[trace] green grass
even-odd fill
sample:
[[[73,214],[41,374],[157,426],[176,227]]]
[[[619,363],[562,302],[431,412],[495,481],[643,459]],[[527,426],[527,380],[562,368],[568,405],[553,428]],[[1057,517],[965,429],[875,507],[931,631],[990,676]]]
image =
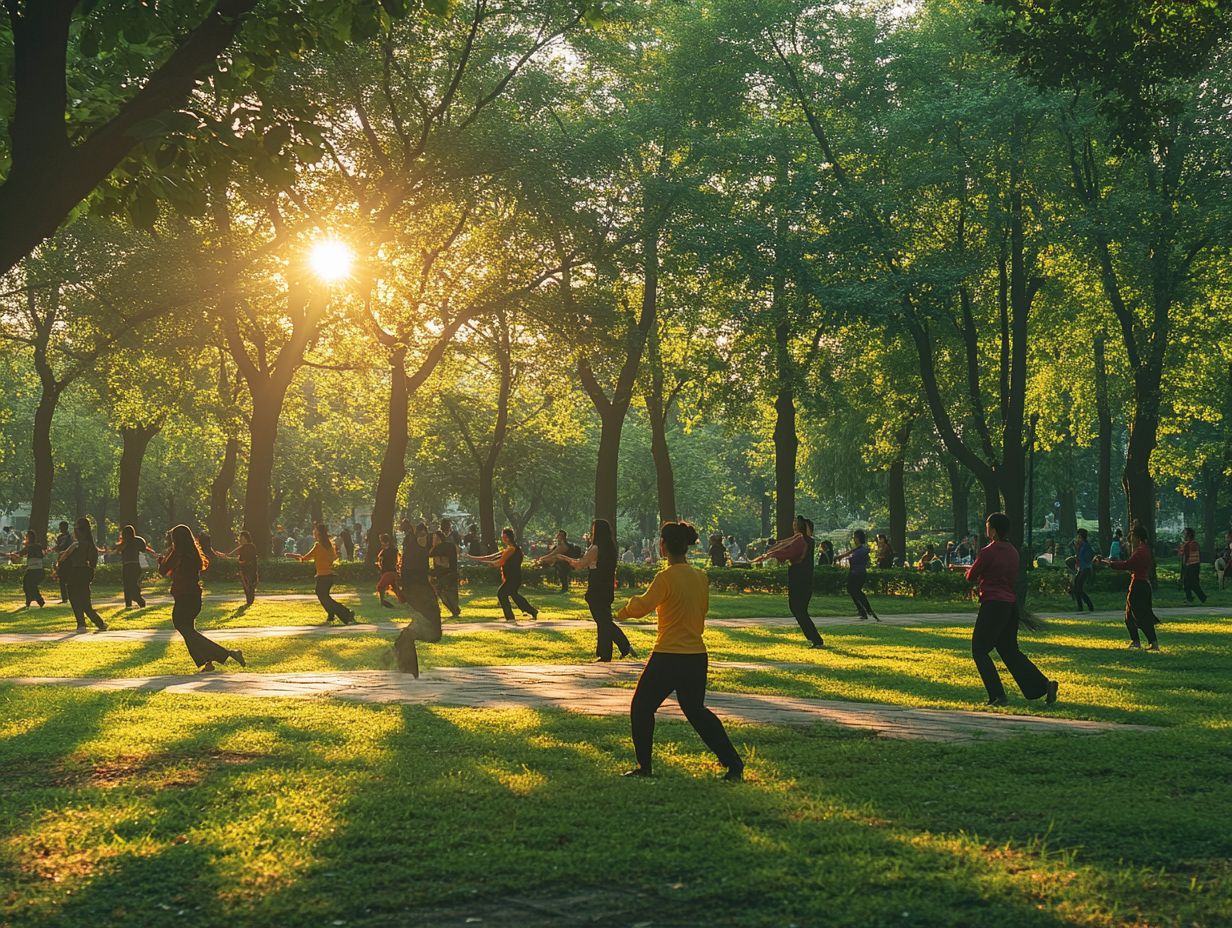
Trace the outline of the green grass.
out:
[[[662,721],[656,735],[657,779],[631,782],[614,775],[632,763],[626,721],[559,712],[478,710],[0,686],[0,924],[15,926],[432,925],[674,925],[1219,926],[1232,924],[1232,728],[1229,684],[1232,620],[1195,612],[1160,626],[1163,654],[1127,652],[1119,623],[1058,620],[1023,644],[1045,671],[1063,682],[1058,715],[1158,725],[1160,731],[1081,737],[1054,735],[955,745],[887,741],[852,730],[731,725],[733,737],[749,761],[749,783],[717,784],[713,762],[686,724]],[[969,659],[969,627],[930,624],[904,627],[846,626],[825,629],[827,649],[809,652],[788,628],[711,629],[706,636],[715,660],[781,663],[769,671],[721,669],[712,674],[713,689],[968,709],[983,695]],[[182,644],[109,642],[105,635],[67,642],[0,646],[0,674],[127,676],[190,671]],[[581,622],[575,630],[459,635],[420,649],[425,666],[584,661],[593,645],[593,627]],[[315,638],[245,640],[250,672],[372,668],[389,644],[380,633]],[[316,604],[281,603],[276,621],[231,624],[295,624],[315,621]],[[167,627],[167,606],[142,613],[143,624]],[[1014,693],[1009,712],[1038,712]],[[644,650],[652,639],[647,626],[631,633]]]

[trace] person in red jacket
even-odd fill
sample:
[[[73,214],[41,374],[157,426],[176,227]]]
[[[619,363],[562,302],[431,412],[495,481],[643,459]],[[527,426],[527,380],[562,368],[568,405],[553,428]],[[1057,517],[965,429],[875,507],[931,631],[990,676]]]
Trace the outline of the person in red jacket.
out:
[[[1100,559],[1111,569],[1130,571],[1131,575],[1130,584],[1126,602],[1125,623],[1131,638],[1130,649],[1141,649],[1139,630],[1145,633],[1148,644],[1147,651],[1160,651],[1155,627],[1158,621],[1153,611],[1151,576],[1153,565],[1153,558],[1145,530],[1140,523],[1136,523],[1130,528],[1129,543],[1132,553],[1127,560]]]
[[[1019,552],[1007,539],[1011,522],[1006,514],[997,511],[987,516],[986,532],[991,542],[982,549],[966,572],[967,580],[978,584],[980,605],[972,637],[973,658],[987,691],[989,706],[1006,706],[1008,701],[998,670],[989,654],[995,649],[1027,700],[1045,697],[1048,706],[1056,702],[1059,682],[1048,679],[1020,649],[1017,638],[1018,629],[1017,586],[1019,570]]]

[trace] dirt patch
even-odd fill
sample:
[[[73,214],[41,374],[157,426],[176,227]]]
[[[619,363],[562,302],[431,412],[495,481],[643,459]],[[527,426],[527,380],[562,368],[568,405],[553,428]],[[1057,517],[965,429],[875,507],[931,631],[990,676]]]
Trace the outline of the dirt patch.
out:
[[[224,768],[250,765],[262,759],[265,755],[243,752],[211,750],[189,754],[119,755],[101,760],[84,760],[62,764],[54,772],[51,784],[59,787],[108,789],[136,784],[143,788],[156,790],[192,787],[201,783],[209,773]]]

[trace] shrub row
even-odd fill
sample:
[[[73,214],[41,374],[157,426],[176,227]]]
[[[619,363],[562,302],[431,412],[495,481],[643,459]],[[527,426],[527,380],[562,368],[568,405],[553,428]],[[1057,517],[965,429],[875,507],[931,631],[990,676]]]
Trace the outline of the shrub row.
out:
[[[964,599],[970,588],[960,571],[924,572],[902,568],[870,570],[865,588],[869,594],[930,599]],[[782,593],[786,590],[786,568],[708,568],[712,588],[728,592]],[[263,563],[260,573],[265,584],[284,586],[302,585],[306,591],[312,589],[312,566],[288,560],[273,560]],[[1054,597],[1067,595],[1072,574],[1063,569],[1037,569],[1028,574],[1029,591]],[[814,591],[820,594],[845,595],[846,568],[818,567],[814,571]],[[618,564],[617,585],[626,588],[645,588],[659,569],[656,565]],[[375,585],[376,573],[367,564],[351,561],[337,565],[338,581],[361,588]],[[1127,573],[1099,568],[1087,588],[1093,592],[1124,592],[1129,582]],[[499,573],[491,568],[465,564],[460,569],[464,584],[480,588],[496,588]],[[239,583],[236,561],[218,559],[213,562],[206,574],[207,581]],[[0,566],[0,589],[19,589],[25,566],[14,564]],[[556,581],[553,572],[529,566],[523,569],[526,585],[552,587]],[[95,583],[101,587],[120,587],[120,565],[109,564],[98,567]],[[1176,568],[1160,568],[1160,585],[1175,585],[1178,580]],[[146,576],[146,584],[165,583],[151,569]],[[49,577],[45,583],[51,587],[56,582]]]

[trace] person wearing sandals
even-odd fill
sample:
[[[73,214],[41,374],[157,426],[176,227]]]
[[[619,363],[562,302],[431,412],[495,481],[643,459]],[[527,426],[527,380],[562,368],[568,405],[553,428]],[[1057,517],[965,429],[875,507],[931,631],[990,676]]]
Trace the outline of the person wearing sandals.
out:
[[[587,569],[587,588],[585,599],[597,630],[595,662],[611,662],[614,643],[623,658],[636,658],[636,654],[623,630],[615,624],[612,611],[615,594],[617,551],[612,527],[606,519],[595,519],[592,524],[590,534],[591,544],[580,558],[572,558],[565,554],[554,554],[547,556],[562,561],[575,570]]]
[[[1160,651],[1156,630],[1158,620],[1153,611],[1153,597],[1151,583],[1153,559],[1145,529],[1139,522],[1130,527],[1128,542],[1132,553],[1126,560],[1102,559],[1104,564],[1112,569],[1130,572],[1131,576],[1125,610],[1125,624],[1130,636],[1129,649],[1138,649],[1142,648],[1139,631],[1143,632],[1147,639],[1147,650],[1153,652]]]
[[[334,564],[337,559],[336,549],[329,536],[327,526],[323,523],[316,523],[314,527],[314,545],[303,555],[293,554],[287,555],[301,562],[312,560],[315,567],[315,593],[326,613],[326,624],[330,624],[335,617],[339,618],[344,625],[357,624],[353,611],[336,601],[330,593],[335,579]]]
[[[1009,516],[998,511],[987,516],[986,530],[990,543],[980,550],[965,575],[969,582],[978,583],[979,606],[971,643],[973,658],[987,692],[989,706],[1006,706],[1008,701],[1000,676],[990,654],[995,649],[1021,690],[1027,700],[1044,697],[1049,706],[1057,701],[1058,681],[1047,679],[1034,663],[1021,651],[1018,642],[1019,608],[1017,591],[1019,572],[1019,552],[1007,539],[1010,528]]]
[[[651,777],[656,709],[674,692],[684,716],[726,769],[724,780],[743,780],[744,763],[718,717],[705,704],[708,670],[708,654],[703,639],[705,618],[709,607],[707,572],[688,565],[687,552],[699,539],[696,529],[688,522],[667,522],[661,527],[659,548],[669,565],[658,573],[645,593],[631,598],[616,616],[620,619],[637,618],[656,612],[658,631],[656,642],[636,686],[630,708],[632,736],[638,766],[623,774],[632,777]]]
[[[242,667],[247,665],[242,651],[227,649],[207,638],[195,628],[195,621],[202,609],[202,590],[200,576],[209,564],[190,528],[180,523],[171,530],[171,547],[159,561],[159,572],[171,580],[170,590],[173,600],[172,620],[175,628],[183,638],[191,658],[200,672],[211,672],[216,669],[215,663],[223,663],[232,658]]]
[[[91,621],[99,631],[106,631],[108,627],[93,606],[91,587],[97,565],[99,550],[94,540],[92,528],[88,518],[82,517],[76,521],[74,528],[74,540],[60,555],[56,568],[63,580],[76,621],[76,632],[86,632],[86,618]]]

